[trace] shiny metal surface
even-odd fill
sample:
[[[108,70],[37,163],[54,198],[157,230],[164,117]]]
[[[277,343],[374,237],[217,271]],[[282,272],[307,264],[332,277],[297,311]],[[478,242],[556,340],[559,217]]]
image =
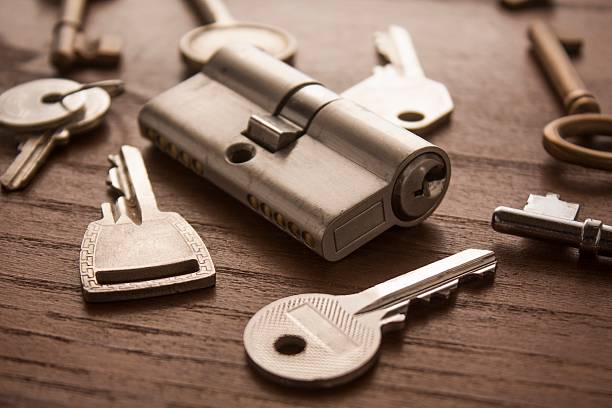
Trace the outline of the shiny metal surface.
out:
[[[337,296],[322,294],[302,294],[278,300],[259,310],[248,322],[243,335],[244,346],[249,360],[255,368],[269,379],[286,385],[311,388],[336,386],[354,379],[367,371],[375,363],[380,345],[382,332],[403,327],[409,303],[416,300],[427,300],[436,295],[447,297],[458,285],[460,281],[472,276],[495,273],[496,261],[493,251],[469,249],[354,294]]]
[[[80,92],[86,97],[85,108],[82,114],[70,123],[52,127],[38,134],[28,137],[19,147],[19,154],[0,178],[0,183],[6,191],[15,191],[25,188],[44,164],[55,147],[69,142],[71,136],[89,131],[101,124],[111,105],[111,99],[108,93],[100,88],[91,88]]]
[[[190,31],[181,38],[179,45],[182,58],[190,69],[194,71],[200,70],[218,50],[229,44],[240,43],[251,44],[279,59],[286,62],[291,63],[297,50],[297,40],[287,31],[276,27],[258,23],[246,22],[240,22],[233,19],[221,0],[191,0],[192,5],[205,24]]]
[[[443,150],[329,90],[310,77],[249,45],[233,45],[220,50],[203,69],[203,74],[196,75],[150,101],[141,111],[139,120],[142,133],[164,151],[200,175],[205,177],[287,233],[328,260],[339,260],[395,224],[406,227],[419,224],[431,214],[443,199],[450,180],[450,161]]]
[[[534,53],[564,106],[566,113],[571,117],[557,119],[545,127],[543,131],[543,143],[548,153],[560,160],[588,167],[612,170],[612,152],[590,148],[572,143],[568,140],[598,135],[612,136],[612,115],[606,115],[600,114],[601,110],[600,105],[594,94],[589,91],[573,66],[559,39],[551,28],[542,21],[534,22],[529,28],[528,35],[533,47]]]
[[[78,87],[69,91],[61,93],[49,94],[44,97],[43,101],[47,103],[55,103],[60,102],[68,96],[86,90],[94,88],[98,88],[102,89],[111,96],[117,95],[123,92],[124,88],[124,84],[122,80],[116,79],[111,80],[105,80],[93,82],[82,84]]]
[[[42,100],[48,95],[66,92],[79,86],[79,82],[58,78],[49,78],[36,80],[24,83],[7,90],[0,95],[0,127],[9,132],[27,132],[36,131],[61,124],[71,120],[83,111],[86,101],[84,94],[75,94],[66,98],[60,103],[47,103]]]
[[[343,92],[341,96],[351,99],[397,125],[418,133],[426,133],[449,119],[455,106],[446,87],[442,84],[427,78],[424,74],[420,64],[409,33],[402,27],[391,25],[387,31],[375,33],[375,42],[377,50],[382,57],[391,63],[375,67],[373,75]]]
[[[109,171],[108,183],[117,198],[115,204],[107,203],[102,204],[102,219],[89,224],[81,246],[80,272],[84,299],[89,302],[100,302],[148,297],[181,292],[215,285],[215,269],[207,249],[196,231],[177,212],[160,212],[139,150],[130,146],[122,146],[120,153],[108,157],[113,166]]]
[[[557,194],[549,193],[545,196],[530,195],[527,203],[523,209],[517,209],[505,207],[497,207],[493,214],[491,223],[494,230],[504,233],[555,242],[577,248],[584,254],[612,256],[612,227],[604,224],[600,220],[587,219],[583,222],[576,220],[580,205],[562,201]]]

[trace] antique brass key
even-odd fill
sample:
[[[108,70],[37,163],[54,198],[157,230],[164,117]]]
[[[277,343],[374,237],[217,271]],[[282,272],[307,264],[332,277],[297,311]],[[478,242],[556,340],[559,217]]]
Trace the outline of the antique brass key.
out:
[[[54,27],[51,57],[52,64],[60,70],[66,70],[76,65],[115,65],[120,61],[122,43],[121,38],[114,35],[105,35],[99,38],[89,39],[83,31],[83,20],[87,3],[87,0],[63,0],[62,5],[61,17]]]

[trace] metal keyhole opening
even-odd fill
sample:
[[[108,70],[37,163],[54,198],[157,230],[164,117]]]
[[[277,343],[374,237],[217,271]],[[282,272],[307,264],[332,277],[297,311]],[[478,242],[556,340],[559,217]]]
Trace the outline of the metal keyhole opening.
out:
[[[306,341],[302,337],[295,335],[285,335],[280,337],[275,341],[274,346],[275,350],[279,353],[285,355],[296,355],[304,351],[306,347]]]
[[[439,165],[430,169],[426,174],[424,178],[422,186],[419,190],[414,191],[414,196],[417,197],[423,196],[428,197],[437,197],[442,191],[443,187],[443,183],[446,176],[446,171],[444,166]]]
[[[405,112],[401,112],[396,116],[401,120],[407,122],[417,122],[423,120],[425,117],[422,113],[414,111],[403,111]]]
[[[256,152],[254,147],[247,143],[239,143],[231,145],[227,150],[226,155],[229,162],[235,164],[239,164],[247,162],[254,157]]]

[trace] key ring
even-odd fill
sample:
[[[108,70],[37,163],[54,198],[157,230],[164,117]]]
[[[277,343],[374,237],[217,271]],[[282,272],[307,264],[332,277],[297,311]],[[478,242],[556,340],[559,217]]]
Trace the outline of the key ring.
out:
[[[543,144],[547,152],[556,158],[560,160],[584,166],[589,167],[607,170],[612,170],[612,152],[608,152],[578,145],[567,140],[570,137],[584,137],[594,135],[601,135],[612,137],[612,115],[608,114],[585,113],[566,116],[555,120],[549,123],[543,130]]]

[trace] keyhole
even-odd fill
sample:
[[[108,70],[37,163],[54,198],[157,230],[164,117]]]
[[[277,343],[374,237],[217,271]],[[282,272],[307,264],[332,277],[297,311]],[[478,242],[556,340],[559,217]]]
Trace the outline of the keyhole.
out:
[[[425,176],[420,190],[414,191],[414,197],[435,197],[440,194],[443,188],[443,184],[446,174],[444,167],[440,166],[436,166],[431,169],[428,172]]]
[[[275,350],[279,353],[285,355],[295,355],[300,353],[305,350],[306,346],[306,341],[302,337],[295,335],[285,335],[280,337],[275,341],[274,346]]]

